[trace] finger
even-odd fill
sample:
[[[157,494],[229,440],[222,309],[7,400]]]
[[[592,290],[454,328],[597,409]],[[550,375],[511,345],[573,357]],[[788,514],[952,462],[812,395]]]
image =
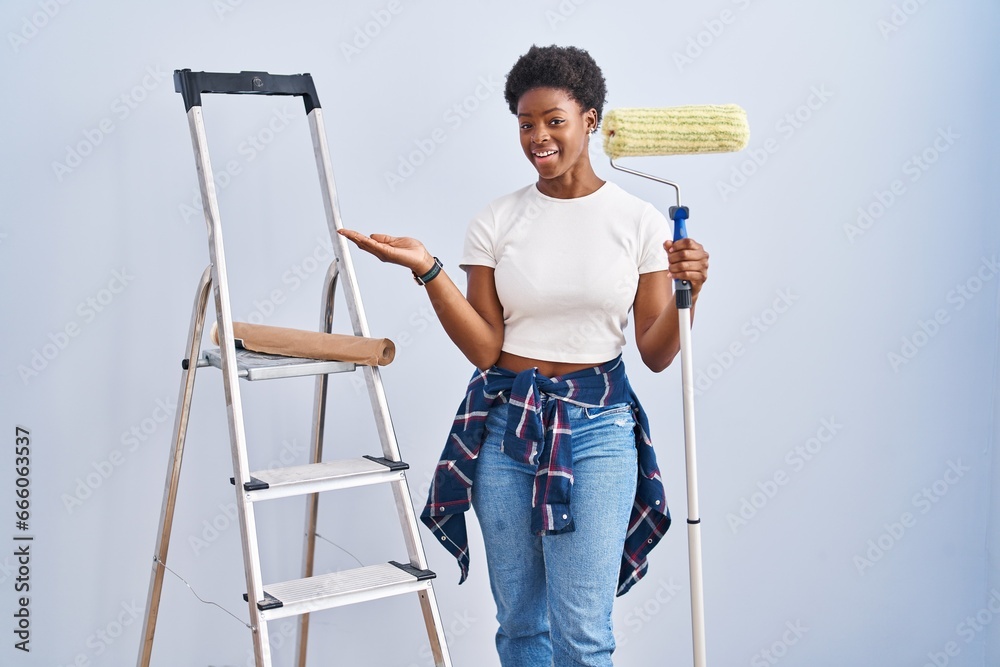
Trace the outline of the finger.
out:
[[[707,273],[706,271],[694,269],[695,270],[676,270],[671,272],[672,278],[678,280],[686,280],[691,282],[702,283],[707,281]]]
[[[386,251],[392,249],[359,232],[350,231],[342,234],[353,242],[359,249],[368,253],[385,262]]]
[[[709,266],[707,259],[683,260],[671,257],[667,269],[675,273],[682,271],[701,271],[707,273]]]
[[[683,240],[676,243],[670,248],[668,250],[668,254],[672,257],[675,255],[681,255],[689,257],[708,254],[700,244],[695,243],[689,244],[684,242],[687,240]]]
[[[676,273],[688,271],[697,271],[707,273],[708,269],[708,263],[703,261],[671,261],[668,268],[671,272]]]
[[[700,275],[707,276],[707,268],[702,265],[694,265],[682,264],[684,265],[674,266],[668,272],[676,278],[682,275]]]
[[[668,252],[668,258],[670,262],[681,261],[707,261],[710,255],[701,248],[695,249],[679,249],[675,248]]]
[[[360,246],[372,243],[371,239],[362,233],[352,230],[343,229],[338,231],[341,235],[345,237],[349,240]]]
[[[394,248],[375,236],[384,236],[382,235],[363,236],[362,247],[366,250],[375,254],[384,261],[384,256],[389,253],[393,252]]]

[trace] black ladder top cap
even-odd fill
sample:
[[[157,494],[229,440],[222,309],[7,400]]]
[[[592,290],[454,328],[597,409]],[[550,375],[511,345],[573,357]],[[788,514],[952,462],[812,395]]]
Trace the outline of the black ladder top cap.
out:
[[[307,114],[320,105],[312,77],[309,73],[286,75],[271,74],[257,71],[244,71],[237,73],[194,72],[189,69],[174,70],[175,91],[182,94],[187,112],[194,106],[201,106],[201,93],[228,94],[248,94],[302,96]]]

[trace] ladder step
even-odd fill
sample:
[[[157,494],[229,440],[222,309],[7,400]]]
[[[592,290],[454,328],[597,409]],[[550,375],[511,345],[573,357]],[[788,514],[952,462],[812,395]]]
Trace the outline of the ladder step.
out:
[[[251,473],[252,480],[244,486],[251,501],[257,501],[308,494],[366,485],[397,481],[401,479],[403,470],[408,469],[408,464],[370,457],[354,458],[259,471]]]
[[[307,359],[259,353],[237,347],[236,353],[238,376],[249,381],[307,376],[355,371],[357,365],[352,362]],[[198,367],[214,367],[222,369],[222,357],[220,348],[204,350],[198,362]],[[184,359],[181,366],[186,370],[190,360]]]
[[[265,585],[265,600],[256,603],[262,619],[271,620],[428,589],[435,574],[429,570],[418,570],[409,565],[390,562],[274,584]]]

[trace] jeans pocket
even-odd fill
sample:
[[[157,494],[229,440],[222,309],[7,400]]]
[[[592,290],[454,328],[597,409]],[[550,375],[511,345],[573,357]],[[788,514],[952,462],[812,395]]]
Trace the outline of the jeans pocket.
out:
[[[620,416],[627,412],[631,418],[632,407],[630,403],[621,403],[597,407],[588,407],[583,409],[587,419],[596,419],[618,415]]]

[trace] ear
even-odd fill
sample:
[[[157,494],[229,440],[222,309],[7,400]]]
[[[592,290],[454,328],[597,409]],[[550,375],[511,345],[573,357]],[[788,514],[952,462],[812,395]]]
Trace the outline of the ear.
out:
[[[597,112],[595,108],[591,108],[584,113],[584,122],[588,133],[593,133],[597,128]]]

